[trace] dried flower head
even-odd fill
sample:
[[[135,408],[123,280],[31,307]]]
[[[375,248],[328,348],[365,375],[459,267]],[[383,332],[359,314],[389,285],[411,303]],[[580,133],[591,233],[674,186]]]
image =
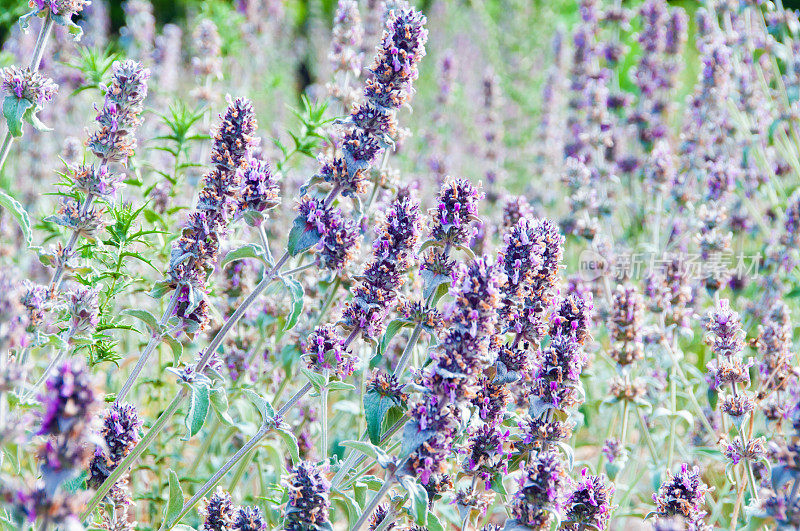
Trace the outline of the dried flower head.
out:
[[[200,512],[203,518],[203,531],[227,531],[232,529],[236,515],[236,508],[229,493],[225,492],[220,486],[216,490],[209,499],[204,500],[204,505]]]

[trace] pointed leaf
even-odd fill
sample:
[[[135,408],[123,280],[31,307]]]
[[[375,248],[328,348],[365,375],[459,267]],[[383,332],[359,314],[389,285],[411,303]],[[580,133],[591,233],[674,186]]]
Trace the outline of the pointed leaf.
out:
[[[192,385],[192,391],[190,407],[185,418],[185,423],[187,430],[187,435],[183,440],[188,440],[199,432],[202,428],[205,422],[208,413],[210,402],[210,394],[208,385],[204,382],[194,382]]]
[[[30,246],[32,236],[31,223],[27,212],[24,208],[21,203],[8,194],[0,190],[0,206],[8,211],[16,220],[23,234],[27,246]]]
[[[321,235],[314,226],[309,226],[303,217],[298,216],[295,220],[289,234],[287,244],[287,249],[290,255],[294,256],[314,246],[321,239]]]
[[[261,415],[263,421],[272,420],[275,416],[274,410],[271,404],[252,389],[244,389],[244,393],[253,405],[255,405]]]
[[[246,244],[227,253],[221,262],[219,267],[223,268],[230,262],[247,258],[253,258],[261,261],[265,261],[263,248],[259,245],[253,244]]]
[[[11,135],[16,138],[21,137],[23,133],[22,128],[24,114],[34,105],[31,101],[11,95],[5,97],[3,105],[3,114],[6,119],[7,126]]]
[[[304,299],[304,291],[302,285],[297,281],[291,278],[280,277],[289,292],[290,297],[292,301],[292,310],[287,319],[283,330],[289,330],[295,326],[303,309]]]
[[[183,508],[184,496],[176,473],[170,468],[168,472],[169,482],[169,497],[164,520],[164,525],[169,527],[178,516]]]
[[[378,444],[380,440],[383,421],[388,411],[393,405],[391,398],[384,396],[379,393],[371,390],[364,395],[364,404],[368,435],[370,440],[374,444]]]
[[[162,332],[162,327],[155,316],[146,310],[134,309],[125,309],[120,312],[124,315],[128,315],[137,319],[145,323],[150,329],[153,335],[158,335]]]

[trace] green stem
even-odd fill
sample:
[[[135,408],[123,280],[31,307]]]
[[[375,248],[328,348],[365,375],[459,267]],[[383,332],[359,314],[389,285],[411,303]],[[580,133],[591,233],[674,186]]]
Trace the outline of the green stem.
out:
[[[329,309],[333,302],[337,291],[341,283],[341,279],[338,275],[333,282],[329,287],[326,293],[326,298],[321,308],[319,313],[315,319],[313,327],[314,328],[318,326],[322,320],[324,316]]]
[[[644,437],[647,443],[648,449],[652,458],[654,463],[658,463],[660,460],[654,443],[650,434],[648,430],[644,419],[641,412],[637,406],[636,410],[637,414],[640,424],[641,431],[640,432]]]
[[[395,476],[390,476],[385,479],[384,483],[379,490],[368,503],[365,507],[359,519],[350,531],[360,531],[364,526],[395,482]]]
[[[677,411],[677,386],[675,364],[672,365],[670,372],[670,403],[672,415],[670,421],[670,425],[667,468],[669,469],[672,465],[674,457],[675,440],[677,419],[676,415]]]
[[[323,372],[325,383],[320,389],[320,401],[321,415],[320,419],[322,432],[321,451],[321,455],[324,462],[327,458],[329,445],[328,420],[328,396],[329,370],[325,369]]]
[[[234,474],[234,477],[232,478],[228,488],[228,492],[233,492],[235,487],[241,479],[244,473],[252,461],[255,455],[256,449],[254,448],[243,458],[239,466]]]
[[[423,328],[421,323],[418,323],[413,330],[408,342],[405,347],[400,359],[393,373],[394,376],[401,377],[405,371],[410,361],[411,355],[416,344],[421,334]]]
[[[144,350],[139,357],[136,365],[115,398],[115,404],[120,404],[131,390],[139,375],[144,368],[153,352],[158,346],[164,336],[162,331],[153,331],[151,338]],[[172,295],[159,323],[163,328],[171,317],[178,303],[179,290],[175,290]]]

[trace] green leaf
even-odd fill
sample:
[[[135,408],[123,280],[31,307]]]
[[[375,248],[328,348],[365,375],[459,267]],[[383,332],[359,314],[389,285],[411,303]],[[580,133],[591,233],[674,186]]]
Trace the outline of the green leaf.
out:
[[[304,291],[302,285],[297,281],[291,278],[280,277],[289,292],[290,297],[292,301],[292,310],[287,319],[283,331],[289,330],[295,326],[303,309],[304,299]]]
[[[247,258],[254,258],[263,262],[265,261],[263,248],[259,245],[253,244],[246,244],[227,253],[221,262],[220,267],[223,268],[230,262]]]
[[[290,455],[292,459],[293,464],[297,464],[301,461],[298,442],[296,436],[291,432],[284,428],[278,427],[277,431],[279,435],[287,446]]]
[[[169,498],[165,514],[164,523],[161,528],[169,527],[178,516],[183,508],[184,496],[176,473],[171,469],[168,470],[169,484]]]
[[[0,206],[6,209],[16,220],[24,236],[27,246],[30,246],[32,234],[30,219],[27,212],[24,208],[21,203],[8,194],[1,190],[0,191]]]
[[[224,388],[217,386],[210,389],[210,403],[215,412],[222,423],[228,426],[233,426],[234,423],[228,412],[229,406],[227,395]]]
[[[339,381],[333,381],[328,383],[327,388],[330,391],[335,391],[354,390],[355,386],[351,384]]]
[[[210,394],[208,385],[203,382],[194,382],[192,385],[192,394],[190,407],[185,419],[185,423],[187,430],[187,436],[181,440],[186,441],[198,433],[204,424],[208,413],[210,402]]]
[[[23,118],[28,109],[33,106],[33,102],[23,98],[18,98],[12,95],[8,95],[4,100],[3,107],[3,114],[6,119],[7,126],[9,131],[13,137],[17,138],[23,136],[22,126],[23,122]]]
[[[364,399],[364,404],[368,435],[370,440],[374,444],[378,444],[380,441],[383,421],[387,412],[394,404],[392,399],[374,391],[370,391],[365,394]]]
[[[158,299],[162,297],[172,289],[168,281],[160,281],[155,284],[149,293],[151,297]]]
[[[121,314],[133,317],[145,323],[150,329],[155,336],[159,335],[162,331],[162,327],[155,316],[146,310],[134,309],[126,309],[121,311]]]
[[[252,404],[256,406],[264,422],[274,419],[275,415],[274,409],[271,404],[252,389],[244,389],[245,394]]]
[[[434,513],[429,513],[428,516],[427,526],[428,531],[445,531],[445,528],[438,518]]]
[[[312,385],[318,394],[320,390],[325,384],[325,378],[320,374],[309,370],[305,368],[300,368],[301,372],[307,377],[309,381]]]
[[[27,122],[33,126],[37,131],[48,132],[54,130],[45,124],[38,118],[37,113],[40,109],[35,107],[29,107],[25,112],[23,116],[23,121]]]
[[[349,440],[338,443],[344,447],[354,449],[369,457],[376,459],[381,456],[385,455],[384,451],[373,444],[365,441]]]
[[[183,351],[183,345],[180,341],[173,337],[169,335],[165,335],[162,339],[169,345],[173,353],[173,365],[178,367]]]
[[[394,336],[403,328],[410,325],[408,321],[400,319],[393,320],[387,325],[386,330],[379,344],[378,354],[380,355],[385,352]]]
[[[294,221],[288,237],[287,245],[287,249],[291,256],[295,256],[300,253],[310,248],[320,240],[321,234],[313,227],[308,225],[304,217],[298,216]]]
[[[417,524],[423,526],[427,526],[428,520],[428,495],[426,490],[413,478],[409,476],[400,477],[400,483],[408,493],[412,503],[411,506],[413,516]]]

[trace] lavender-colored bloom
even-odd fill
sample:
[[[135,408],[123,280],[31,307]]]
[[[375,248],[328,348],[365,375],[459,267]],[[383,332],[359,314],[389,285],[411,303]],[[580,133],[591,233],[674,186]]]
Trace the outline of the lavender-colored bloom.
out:
[[[466,456],[463,465],[464,469],[471,475],[475,475],[485,483],[486,490],[491,490],[491,484],[496,475],[508,473],[508,460],[511,454],[508,450],[509,437],[510,431],[503,426],[483,424],[470,432],[466,446],[462,451]]]
[[[268,163],[251,157],[245,165],[237,170],[240,174],[238,178],[241,182],[241,190],[238,208],[238,216],[249,212],[262,212],[273,208],[280,204],[280,186],[274,177]]]
[[[573,336],[579,344],[584,345],[589,337],[589,328],[592,317],[593,306],[591,293],[588,293],[584,296],[575,293],[565,296],[554,310],[550,326],[550,336],[564,335]]]
[[[508,230],[515,226],[521,218],[529,218],[533,219],[533,209],[525,197],[520,195],[507,197],[503,203],[502,218],[502,225],[505,230]]]
[[[221,487],[217,487],[216,491],[208,500],[204,500],[204,506],[201,510],[201,514],[203,518],[202,531],[227,531],[231,530],[235,521],[236,513],[236,508],[229,493],[225,492]]]
[[[789,248],[796,248],[800,247],[800,189],[792,194],[789,200],[784,216],[784,233],[781,237],[781,243]]]
[[[496,383],[491,379],[485,376],[480,376],[472,403],[477,407],[480,419],[490,425],[494,425],[498,424],[502,421],[508,405],[511,399],[510,392],[505,385]]]
[[[22,69],[12,66],[0,70],[0,82],[4,91],[9,96],[29,101],[30,103],[40,107],[49,102],[55,97],[59,87],[49,78],[38,72],[31,72],[29,68]]]
[[[333,22],[333,35],[331,49],[328,56],[335,72],[348,73],[353,76],[358,76],[362,68],[362,55],[360,50],[363,37],[363,28],[357,2],[353,0],[339,0]]]
[[[93,165],[82,164],[70,169],[70,177],[72,181],[72,188],[87,195],[92,195],[104,199],[108,199],[114,196],[120,185],[119,180],[109,172],[108,166],[104,165],[97,166]]]
[[[302,351],[309,369],[316,372],[330,371],[342,381],[355,371],[355,365],[358,359],[349,352],[344,345],[344,341],[335,329],[334,325],[323,325],[316,328],[302,345]]]
[[[429,233],[431,238],[444,244],[459,245],[465,245],[472,235],[471,225],[477,220],[477,206],[482,196],[480,190],[464,179],[449,179],[441,186],[436,207],[430,210]]]
[[[92,460],[89,469],[90,474],[87,482],[90,487],[95,488],[99,487],[116,467],[130,452],[140,439],[139,433],[142,423],[134,406],[127,404],[114,404],[105,413],[100,433],[105,444],[104,448],[98,447]]]
[[[500,271],[498,265],[483,257],[459,269],[450,289],[454,300],[445,310],[446,332],[435,349],[429,353],[434,362],[421,374],[419,383],[425,390],[422,396],[416,399],[410,410],[413,421],[407,425],[404,434],[406,441],[413,440],[416,446],[411,453],[406,465],[408,472],[418,476],[424,485],[440,476],[460,427],[459,404],[465,404],[474,394],[479,374],[488,362],[489,341],[495,330],[499,300]]]
[[[191,59],[194,74],[200,78],[214,80],[222,78],[221,39],[216,24],[209,19],[202,19],[197,25],[192,34],[192,38],[195,48],[195,54]]]
[[[265,531],[267,528],[267,524],[264,520],[263,515],[258,507],[253,506],[251,507],[240,507],[237,512],[231,531]]]
[[[601,531],[607,529],[612,509],[611,501],[614,491],[613,485],[608,485],[605,476],[592,476],[585,467],[581,472],[581,478],[566,500],[563,528],[571,531],[584,530],[588,524]]]
[[[536,364],[531,385],[530,392],[542,403],[557,409],[564,409],[575,406],[579,403],[580,396],[576,388],[583,368],[587,361],[587,357],[581,346],[574,337],[561,335],[553,338],[549,345],[542,350]]]
[[[559,267],[563,254],[564,239],[555,223],[547,219],[542,219],[529,224],[525,237],[529,240],[528,246],[535,244],[541,264],[536,271],[529,276],[521,294],[524,296],[521,306],[511,320],[510,326],[518,334],[527,340],[537,344],[547,330],[546,319],[549,315],[555,291]],[[504,258],[504,265],[509,260]],[[519,242],[524,244],[524,239]],[[508,270],[508,265],[503,266]]]
[[[290,474],[285,483],[288,493],[289,501],[284,510],[284,524],[282,529],[286,531],[306,531],[329,523],[330,493],[330,484],[320,468],[308,462],[301,462],[291,470]]]
[[[354,289],[353,298],[346,306],[343,313],[343,324],[350,330],[358,328],[366,338],[377,338],[382,332],[386,313],[397,297],[397,290],[404,284],[405,273],[411,266],[411,261],[417,243],[419,231],[419,214],[418,205],[409,198],[396,198],[387,212],[382,232],[378,236],[373,244],[372,258],[363,274],[363,279]]]
[[[777,301],[759,327],[759,335],[756,343],[759,359],[759,372],[764,381],[770,383],[769,390],[774,390],[783,388],[789,380],[797,380],[797,375],[794,371],[792,360],[793,356],[792,333],[792,325],[788,307],[783,301]]]
[[[394,113],[411,98],[413,81],[417,78],[417,64],[425,54],[424,46],[427,39],[427,33],[424,27],[425,17],[411,8],[392,12],[386,24],[386,31],[364,88],[364,102],[354,108],[350,115],[343,123],[349,126],[342,139],[342,155],[323,162],[319,177],[333,184],[336,190],[346,196],[362,192],[365,188],[366,171],[380,151],[390,144],[396,128]]]
[[[681,516],[694,523],[700,523],[706,514],[703,508],[704,498],[709,489],[700,476],[700,470],[697,466],[691,467],[684,462],[676,475],[668,471],[666,479],[661,485],[657,493],[653,495],[653,499],[656,504],[656,511],[660,517]]]
[[[105,223],[103,219],[104,210],[91,207],[85,210],[82,207],[81,203],[71,198],[63,198],[56,215],[46,217],[45,221],[51,222],[57,224],[77,233],[80,236],[90,241],[94,241],[98,232],[104,227]]]
[[[550,529],[553,511],[559,511],[562,503],[563,491],[568,486],[568,480],[565,468],[561,459],[557,452],[548,452],[537,452],[532,455],[530,463],[525,467],[523,475],[519,478],[519,487],[514,496],[512,508],[512,514],[516,523],[529,529],[538,530]]]
[[[90,149],[105,165],[111,162],[126,162],[129,157],[133,155],[136,144],[134,134],[141,121],[142,104],[147,94],[147,82],[151,73],[139,63],[131,60],[122,62],[116,61],[112,67],[112,81],[105,89],[105,101],[103,106],[98,112],[96,119],[99,129],[88,138],[87,145]]]
[[[230,102],[214,134],[214,144],[211,155],[213,169],[205,175],[203,188],[200,192],[197,209],[190,214],[188,224],[183,230],[181,238],[173,244],[167,278],[170,287],[180,290],[176,314],[189,324],[193,322],[202,327],[206,322],[205,284],[208,273],[216,264],[220,240],[236,211],[240,184],[240,174],[238,170],[244,166],[256,141],[254,135],[256,128],[255,114],[249,101],[239,98]]]
[[[29,0],[30,7],[37,9],[40,13],[48,11],[64,20],[69,21],[73,15],[79,14],[86,6],[90,4],[90,0]],[[65,22],[59,22],[63,24]]]

